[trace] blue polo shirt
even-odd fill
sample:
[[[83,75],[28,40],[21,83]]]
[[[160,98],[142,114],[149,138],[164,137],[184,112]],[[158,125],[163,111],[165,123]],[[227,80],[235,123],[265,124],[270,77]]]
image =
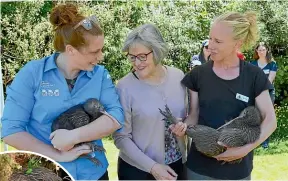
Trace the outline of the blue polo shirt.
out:
[[[278,68],[277,64],[273,59],[271,62],[266,65],[266,66],[262,68],[263,71],[267,77],[268,78],[271,71],[273,71],[277,72]],[[258,62],[258,60],[254,60],[254,61],[249,62],[254,65],[259,67],[260,69]],[[273,87],[270,88],[271,91],[272,89],[274,93],[274,87],[273,84],[274,82],[271,84]]]
[[[269,63],[264,67],[262,69],[265,74],[265,76],[266,74],[268,78],[269,76],[270,71],[274,71],[277,72],[278,68],[277,63],[274,61],[272,61]],[[255,61],[251,61],[251,64],[255,65],[259,67],[258,60],[253,60]]]
[[[37,60],[30,61],[18,72],[11,85],[7,87],[7,97],[5,103],[4,111],[2,119],[2,138],[15,133],[20,132],[27,131],[35,137],[45,143],[51,145],[49,138],[51,131],[51,125],[53,120],[62,113],[73,106],[84,102],[89,98],[96,98],[102,103],[106,111],[118,121],[122,126],[124,122],[124,113],[114,86],[108,72],[103,66],[97,65],[93,71],[81,71],[71,92],[69,90],[68,86],[64,77],[56,66],[55,59],[58,53],[55,53],[50,56]],[[96,166],[89,160],[85,158],[79,158],[71,162],[59,163],[73,176],[75,180],[97,180],[105,173],[108,167],[108,162],[104,153],[95,152],[95,157],[101,161],[104,167]],[[101,139],[93,141],[98,145],[103,145]]]

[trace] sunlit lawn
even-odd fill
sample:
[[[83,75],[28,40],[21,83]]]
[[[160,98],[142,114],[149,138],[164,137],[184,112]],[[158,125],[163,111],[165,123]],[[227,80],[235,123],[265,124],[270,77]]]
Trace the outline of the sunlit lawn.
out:
[[[284,142],[272,143],[271,142],[270,147],[268,150],[264,150],[260,147],[256,149],[254,159],[254,168],[252,174],[252,180],[286,180],[288,177],[288,141],[282,141]],[[107,151],[107,155],[110,165],[108,169],[110,180],[117,180],[117,165],[118,151],[111,140],[104,140],[104,144]]]
[[[270,143],[270,147],[268,150],[264,150],[260,147],[256,149],[254,159],[254,168],[252,174],[252,180],[286,180],[288,172],[288,141],[282,141],[280,142]],[[109,175],[110,180],[117,180],[117,165],[118,151],[111,140],[105,139],[104,144],[107,151],[107,156],[110,164],[108,169]],[[14,149],[10,147],[9,150]],[[3,148],[3,146],[0,147]]]

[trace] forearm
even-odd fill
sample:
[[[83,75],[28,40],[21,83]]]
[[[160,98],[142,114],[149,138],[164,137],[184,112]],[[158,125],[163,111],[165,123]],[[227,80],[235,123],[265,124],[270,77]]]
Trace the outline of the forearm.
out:
[[[273,84],[274,78],[273,76],[273,78],[269,76],[269,78],[268,78],[271,84]]]
[[[276,72],[272,71],[271,71],[268,77],[268,78],[271,83],[272,85],[274,81],[276,76]]]
[[[19,150],[22,150],[35,152],[46,156],[56,161],[58,160],[60,154],[59,153],[59,152],[50,145],[48,145],[44,143],[37,139],[33,136],[27,132],[20,132],[13,134],[3,138],[3,141],[7,144]]]
[[[197,92],[190,90],[189,89],[190,97],[191,97],[190,102],[190,112],[188,116],[187,117],[184,122],[188,125],[194,125],[198,124],[199,114],[199,103],[198,92]]]
[[[197,125],[198,123],[198,114],[199,116],[198,110],[193,110],[187,117],[184,121],[187,125]]]
[[[150,173],[152,168],[152,167],[157,163],[142,151],[139,148],[133,141],[130,137],[126,135],[122,135],[118,133],[115,133],[113,136],[115,142],[114,142],[117,148],[133,161],[135,163],[143,168],[146,172]]]
[[[261,133],[258,140],[251,144],[249,146],[253,149],[255,148],[263,142],[274,132],[277,127],[277,125],[275,113],[272,114],[266,117],[263,121],[261,125]]]
[[[72,130],[73,134],[78,135],[76,136],[77,140],[74,140],[78,143],[86,142],[95,140],[100,139],[107,136],[111,134],[121,127],[119,123],[110,117],[106,115],[102,115],[101,117],[87,125],[81,127],[76,129]]]

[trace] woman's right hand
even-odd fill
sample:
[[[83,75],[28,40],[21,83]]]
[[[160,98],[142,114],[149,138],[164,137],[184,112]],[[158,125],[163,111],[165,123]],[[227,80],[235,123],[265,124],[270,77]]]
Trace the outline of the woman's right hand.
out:
[[[156,180],[177,180],[177,176],[178,176],[173,169],[172,170],[169,166],[156,163],[156,165],[155,163],[151,170],[151,174],[153,175]]]
[[[68,151],[58,151],[59,154],[58,155],[56,159],[55,160],[55,161],[62,162],[69,162],[73,161],[79,157],[80,156],[84,154],[88,154],[88,153],[92,152],[92,151],[88,145],[83,145],[75,147]]]
[[[177,136],[180,137],[184,136],[187,129],[187,124],[182,122],[178,122],[177,124],[173,124],[168,127],[171,129],[172,133],[173,133]]]

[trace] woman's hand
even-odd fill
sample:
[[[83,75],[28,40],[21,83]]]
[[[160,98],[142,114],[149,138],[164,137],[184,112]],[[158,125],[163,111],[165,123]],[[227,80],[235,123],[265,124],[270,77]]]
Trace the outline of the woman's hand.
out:
[[[169,167],[169,166],[156,163],[152,168],[151,170],[151,174],[153,175],[156,180],[176,180],[178,175],[176,174],[174,170]]]
[[[231,148],[227,147],[227,150],[224,152],[214,157],[215,158],[219,161],[223,161],[228,162],[236,160],[244,157],[250,152],[253,150],[252,144],[248,144],[240,147],[235,147]],[[221,145],[226,146],[224,145],[220,143],[217,144]]]
[[[82,145],[71,149],[72,150],[66,151],[59,151],[59,153],[57,157],[56,156],[55,161],[60,162],[69,162],[73,161],[79,157],[80,156],[84,154],[88,154],[88,153],[92,152],[92,151],[88,145]]]
[[[59,150],[60,151],[67,151],[73,148],[76,143],[77,145],[76,139],[77,141],[77,137],[76,133],[71,130],[62,129],[58,129],[50,134],[50,138],[52,145],[53,143],[54,148]]]
[[[168,127],[171,129],[172,133],[173,133],[177,136],[181,137],[184,136],[187,128],[187,124],[182,122],[178,122],[177,124],[173,124]]]

